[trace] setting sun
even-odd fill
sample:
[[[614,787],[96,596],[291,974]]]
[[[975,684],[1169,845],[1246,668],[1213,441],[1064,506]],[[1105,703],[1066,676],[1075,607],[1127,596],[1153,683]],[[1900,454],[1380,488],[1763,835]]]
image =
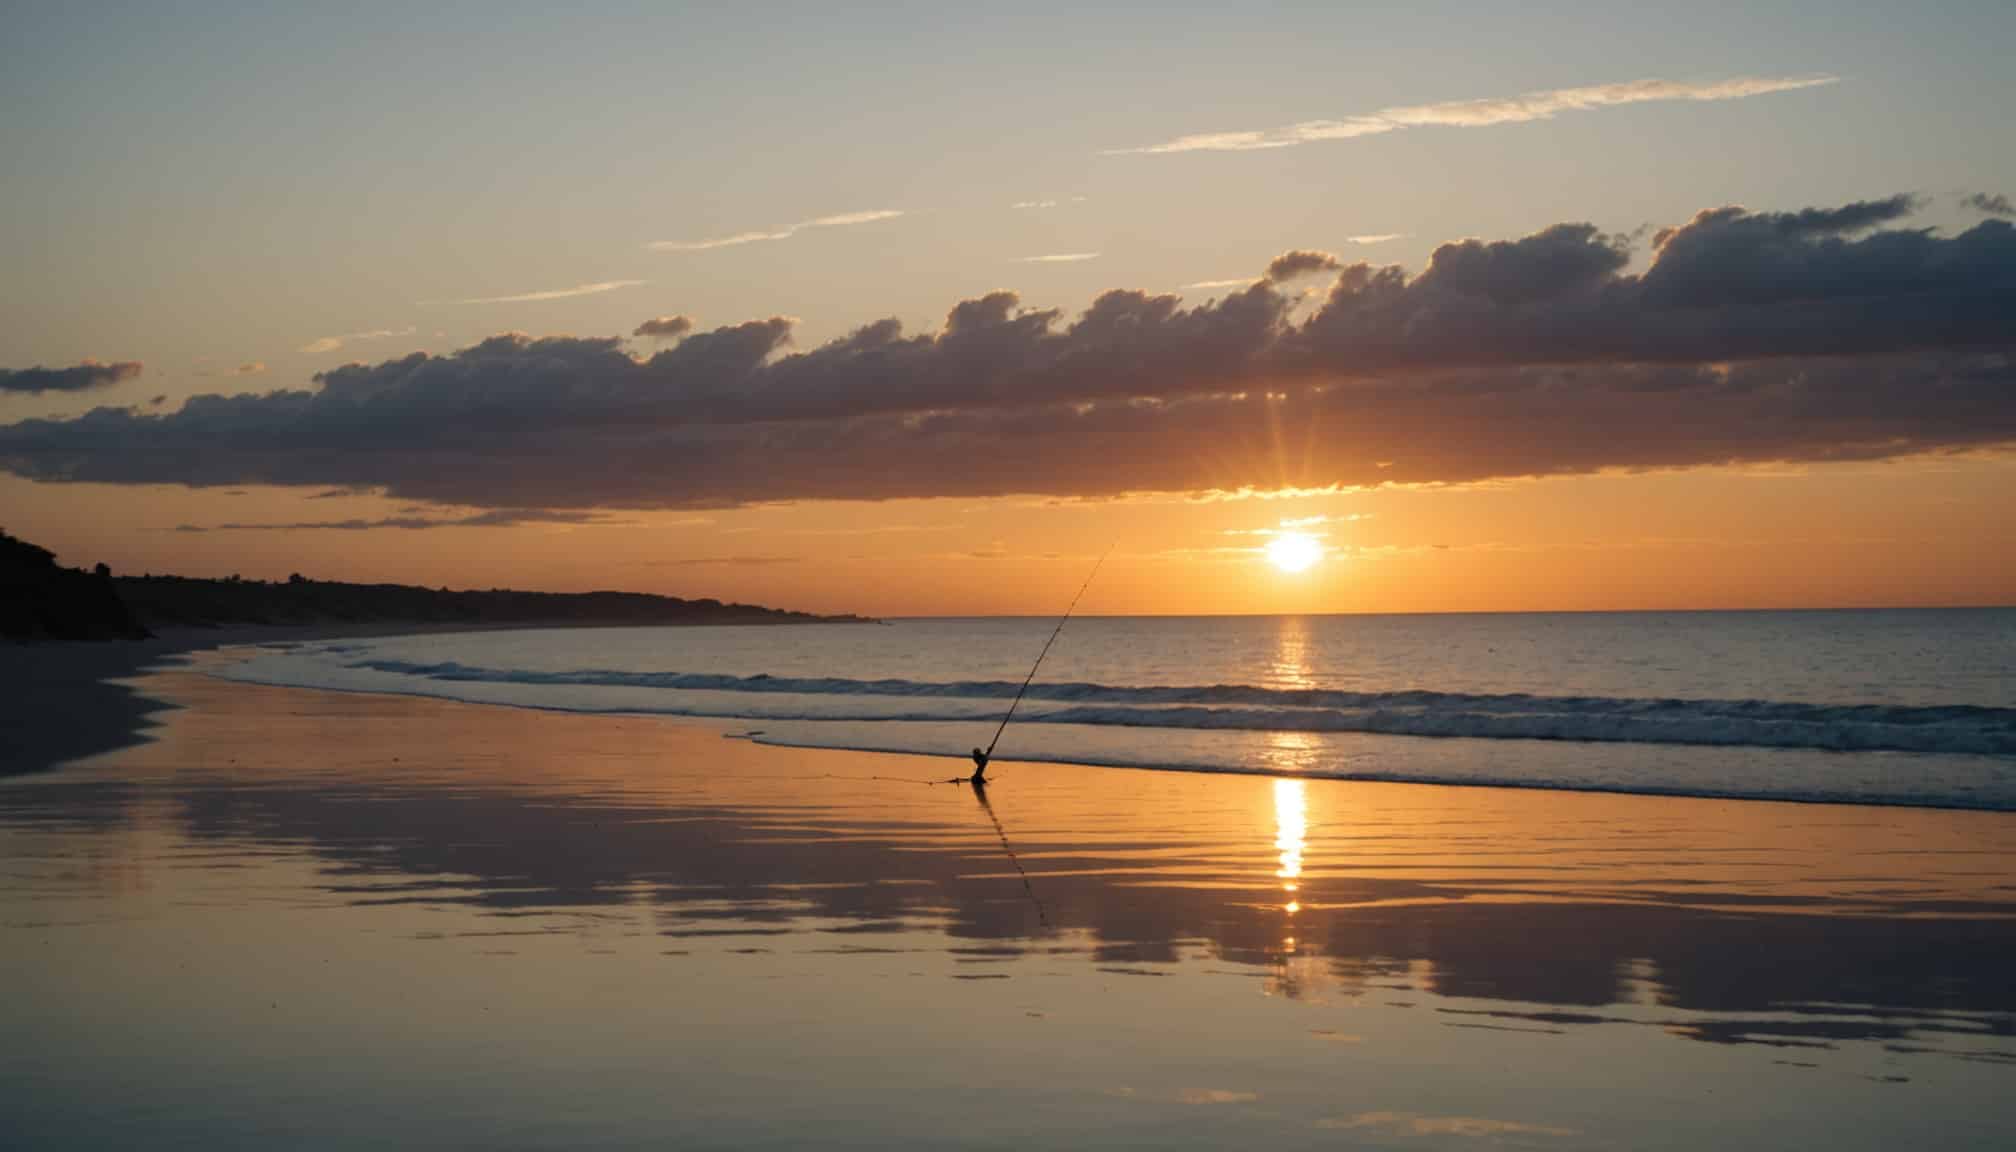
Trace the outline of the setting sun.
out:
[[[1305,533],[1293,532],[1282,532],[1273,537],[1265,547],[1265,554],[1269,562],[1282,572],[1295,573],[1307,570],[1322,559],[1324,551],[1322,543],[1315,537]]]

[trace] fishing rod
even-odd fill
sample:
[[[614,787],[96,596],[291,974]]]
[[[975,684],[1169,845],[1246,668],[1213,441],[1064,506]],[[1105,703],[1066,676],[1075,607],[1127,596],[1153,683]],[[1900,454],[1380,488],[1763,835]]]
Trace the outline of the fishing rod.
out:
[[[1111,553],[1114,546],[1110,546],[1101,556],[1056,625],[1024,680],[983,755],[982,760],[990,760],[997,744],[1048,652],[1105,560]]]

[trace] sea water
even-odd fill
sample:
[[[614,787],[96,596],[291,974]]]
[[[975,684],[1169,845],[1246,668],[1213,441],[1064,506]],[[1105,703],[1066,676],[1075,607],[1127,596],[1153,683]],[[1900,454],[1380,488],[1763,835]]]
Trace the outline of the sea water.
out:
[[[2016,609],[1071,619],[999,738],[997,764],[1036,760],[1166,769],[1607,791],[2016,810]],[[442,697],[539,709],[732,718],[739,733],[767,743],[961,756],[990,742],[1056,621],[1031,618],[895,620],[880,624],[510,631],[321,642],[262,649],[222,674],[254,682]]]

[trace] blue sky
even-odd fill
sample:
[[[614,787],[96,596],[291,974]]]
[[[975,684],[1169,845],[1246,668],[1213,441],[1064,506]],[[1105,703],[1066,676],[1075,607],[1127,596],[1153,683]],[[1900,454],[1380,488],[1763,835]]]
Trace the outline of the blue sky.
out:
[[[352,350],[361,356],[457,346],[493,331],[616,333],[655,313],[686,312],[711,325],[782,312],[812,341],[887,314],[928,327],[959,297],[1014,286],[1032,303],[1077,306],[1111,285],[1161,289],[1247,274],[1286,247],[1336,247],[1350,234],[1406,233],[1366,255],[1416,265],[1449,237],[1512,235],[1580,218],[1614,230],[1678,222],[1705,206],[1794,207],[1915,191],[1931,197],[1927,222],[1945,219],[1956,191],[2016,187],[2016,151],[2006,147],[2012,10],[2006,5],[1340,5],[1105,8],[1036,5],[952,11],[943,6],[558,7],[484,3],[331,7],[34,5],[12,11],[4,65],[6,200],[0,363],[139,358],[150,370],[129,392],[196,390],[198,365],[265,363],[273,380],[295,380],[343,358],[298,353],[327,335],[414,329]],[[1742,100],[1611,108],[1487,130],[1426,129],[1270,152],[1118,157],[1101,153],[1194,132],[1254,129],[1409,105],[1659,77],[1685,81],[1819,73],[1839,84]],[[883,225],[801,232],[787,242],[700,253],[647,253],[647,242],[725,235],[875,208],[907,214]],[[623,280],[649,281],[596,296],[527,304],[437,304]],[[1019,256],[1095,251],[1078,264],[1014,264]]]

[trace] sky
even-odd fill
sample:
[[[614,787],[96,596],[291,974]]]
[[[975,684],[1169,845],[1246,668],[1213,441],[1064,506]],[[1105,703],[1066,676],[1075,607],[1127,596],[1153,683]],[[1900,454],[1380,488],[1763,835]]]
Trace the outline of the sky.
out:
[[[133,572],[390,580],[461,587],[618,588],[882,615],[1055,612],[1110,549],[1081,611],[1159,613],[1767,608],[2016,603],[2016,540],[2004,507],[2016,485],[2016,150],[2008,147],[2016,10],[2003,3],[1800,3],[863,6],[5,4],[0,42],[0,525],[77,563]],[[1269,561],[1289,533],[1323,549],[1304,571]]]

